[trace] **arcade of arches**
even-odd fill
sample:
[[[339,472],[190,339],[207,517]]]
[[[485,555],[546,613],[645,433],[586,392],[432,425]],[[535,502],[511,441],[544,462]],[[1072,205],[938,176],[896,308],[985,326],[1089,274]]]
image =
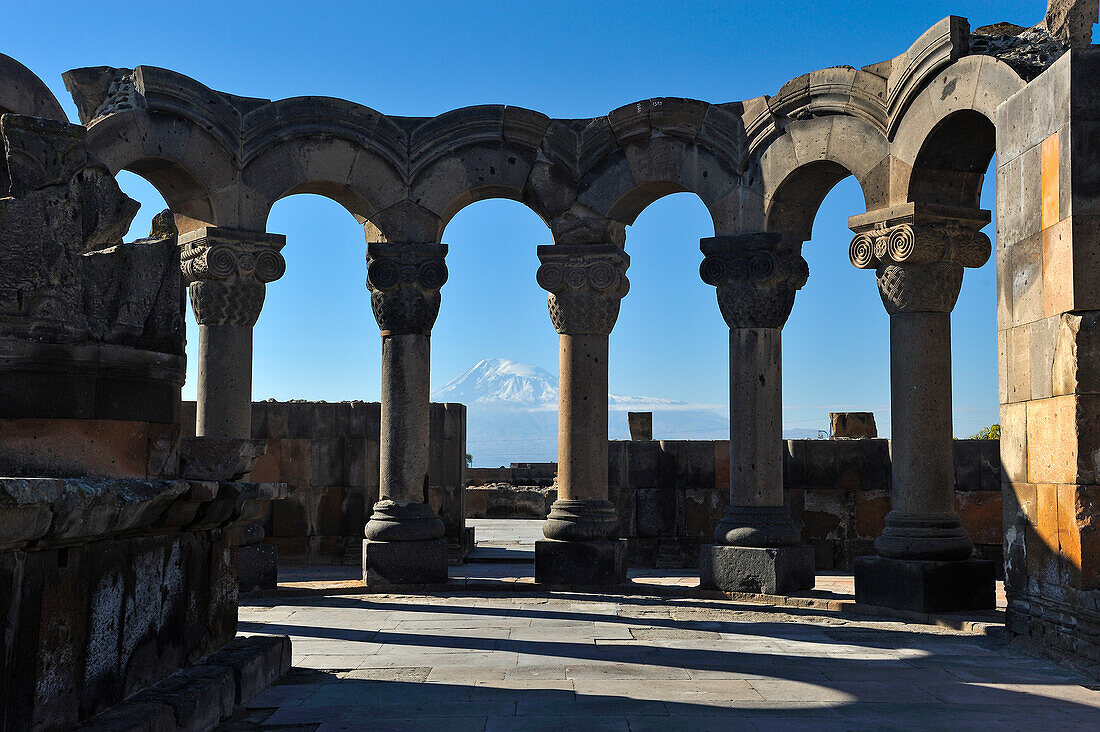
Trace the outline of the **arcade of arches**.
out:
[[[782,499],[782,329],[810,272],[801,253],[822,199],[839,180],[854,175],[864,193],[865,210],[851,212],[851,263],[876,279],[890,322],[893,509],[871,555],[855,563],[856,596],[861,603],[926,612],[987,609],[994,604],[994,564],[972,557],[972,544],[953,508],[950,319],[965,271],[997,257],[1007,628],[1094,662],[1100,661],[1100,339],[1098,145],[1100,51],[1090,45],[1088,3],[1070,3],[1071,11],[1028,30],[1006,24],[972,30],[964,18],[945,17],[895,58],[862,68],[832,67],[792,79],[773,96],[720,104],[669,98],[644,100],[593,119],[555,119],[513,106],[475,106],[430,118],[393,117],[345,100],[308,97],[271,101],[223,94],[164,68],[81,68],[63,75],[82,122],[73,126],[43,83],[12,59],[0,56],[0,127],[5,149],[0,206],[0,467],[0,523],[0,577],[23,577],[13,600],[0,599],[0,615],[35,625],[26,608],[63,579],[66,566],[87,566],[88,585],[74,604],[105,612],[94,579],[112,570],[135,599],[148,581],[172,586],[165,570],[186,545],[185,584],[227,625],[193,649],[152,618],[142,631],[176,658],[132,679],[125,658],[98,674],[98,702],[82,695],[87,681],[71,681],[63,704],[51,706],[50,686],[5,646],[3,679],[24,678],[2,699],[6,710],[50,709],[73,722],[224,645],[235,626],[236,596],[218,596],[212,561],[250,543],[250,510],[280,495],[280,485],[242,482],[263,445],[251,439],[252,329],[285,268],[282,235],[264,230],[269,211],[280,198],[305,191],[335,199],[365,225],[369,297],[382,337],[380,498],[364,528],[363,577],[368,586],[447,582],[445,528],[427,500],[430,336],[448,274],[442,230],[464,205],[493,196],[520,200],[548,223],[554,242],[538,249],[537,285],[546,290],[560,355],[559,492],[536,548],[535,581],[551,585],[612,585],[625,581],[625,553],[607,487],[607,343],[629,284],[624,229],[655,199],[681,190],[696,193],[712,215],[715,236],[701,241],[701,274],[729,327],[730,506],[699,559],[703,587],[788,594],[814,585],[814,561]],[[119,243],[135,211],[111,176],[129,170],[156,185],[171,209],[140,247]],[[197,438],[179,443],[184,289],[199,327]],[[81,547],[126,540],[159,552],[162,569],[145,571],[136,547],[120,553],[115,569],[82,558]],[[997,246],[982,231],[993,215],[978,206],[982,177],[996,154]],[[95,464],[96,440],[126,440],[138,468]],[[36,557],[50,552],[55,568],[30,581]],[[84,658],[83,638],[73,637],[70,658]]]

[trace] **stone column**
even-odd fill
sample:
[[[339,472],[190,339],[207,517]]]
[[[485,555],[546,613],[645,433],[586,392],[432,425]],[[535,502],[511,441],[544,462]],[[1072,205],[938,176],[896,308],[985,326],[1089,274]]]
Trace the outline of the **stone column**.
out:
[[[714,534],[715,544],[701,547],[700,570],[702,587],[727,591],[785,594],[814,586],[814,549],[801,543],[801,535],[786,506],[783,492],[782,436],[781,330],[792,309],[796,293],[807,281],[808,269],[796,246],[785,245],[778,233],[748,233],[703,239],[700,244],[705,258],[699,271],[704,282],[717,287],[718,304],[730,330],[730,503]]]
[[[992,562],[970,559],[973,547],[954,508],[954,475],[951,385],[950,315],[960,291],[964,267],[979,267],[987,261],[992,250],[989,238],[978,230],[989,221],[988,211],[957,211],[943,207],[911,204],[851,218],[856,235],[850,247],[850,259],[857,268],[875,269],[881,298],[890,316],[892,441],[892,506],[882,535],[875,540],[876,557],[859,557],[855,564],[857,602],[922,612],[992,609],[994,605],[994,570]]]
[[[435,243],[372,243],[368,245],[368,279],[372,308],[382,334],[382,378],[380,456],[380,497],[365,528],[363,551],[363,578],[367,585],[441,583],[447,582],[447,551],[443,523],[428,503],[430,334],[438,313],[441,298],[439,290],[447,280],[446,245]]]
[[[549,584],[604,585],[621,583],[626,580],[625,540],[617,538],[619,526],[614,507],[608,499],[608,339],[616,321],[621,300],[628,292],[629,282],[625,274],[630,258],[613,244],[539,246],[538,255],[542,263],[537,274],[538,284],[548,292],[549,315],[559,335],[559,377],[558,498],[553,504],[543,530],[546,539],[536,542],[535,581]]]
[[[251,439],[252,331],[265,299],[266,284],[284,275],[286,264],[280,251],[285,244],[285,236],[217,227],[203,227],[179,236],[182,272],[189,285],[189,294],[199,331],[196,435],[203,437]]]

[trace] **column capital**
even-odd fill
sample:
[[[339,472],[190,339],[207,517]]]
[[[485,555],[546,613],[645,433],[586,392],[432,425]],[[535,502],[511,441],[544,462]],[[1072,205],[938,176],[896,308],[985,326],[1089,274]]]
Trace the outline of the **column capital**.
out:
[[[558,333],[568,335],[596,334],[609,335],[614,326],[619,312],[621,300],[629,291],[629,281],[626,275],[630,257],[620,248],[612,244],[570,245],[559,245],[538,246],[538,254],[541,264],[536,275],[538,285],[548,291],[548,305],[551,319]]]
[[[912,312],[951,312],[959,294],[964,267],[979,268],[989,259],[992,252],[990,238],[979,230],[990,222],[990,211],[909,202],[903,205],[851,217],[848,224],[855,234],[849,249],[850,260],[856,268],[876,270],[879,289],[885,307],[891,315]]]
[[[179,236],[181,266],[197,321],[201,325],[235,325],[254,326],[263,304],[266,283],[277,280],[285,273],[286,263],[280,252],[287,239],[282,235],[209,226],[199,228]]]
[[[377,242],[368,244],[367,257],[367,287],[371,294],[372,309],[383,335],[429,334],[438,315],[441,300],[440,289],[448,280],[448,271],[445,262],[448,246],[441,243],[408,243]]]
[[[801,255],[798,247],[786,242],[781,234],[774,232],[756,232],[701,239],[700,248],[705,257],[700,266],[700,275],[704,282],[717,288],[717,298],[723,316],[730,328],[782,328],[792,310],[796,293],[808,280],[808,265]]]

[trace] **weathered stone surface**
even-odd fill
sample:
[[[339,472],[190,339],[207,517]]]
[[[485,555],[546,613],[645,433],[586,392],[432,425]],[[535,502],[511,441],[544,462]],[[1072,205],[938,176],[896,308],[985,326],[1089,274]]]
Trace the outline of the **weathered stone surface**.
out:
[[[370,587],[385,587],[391,585],[430,584],[446,584],[448,573],[448,554],[446,541],[442,539],[422,541],[373,541],[368,539],[362,542],[363,582]]]
[[[628,412],[628,424],[632,441],[647,441],[653,439],[652,424],[652,412]]]
[[[874,414],[870,412],[848,412],[844,413],[830,413],[830,433],[833,438],[864,439],[878,437]]]
[[[256,459],[266,453],[266,444],[264,440],[248,440],[228,438],[192,437],[182,440],[180,452],[180,477],[197,480],[240,480],[248,476]]]
[[[790,594],[813,587],[815,576],[814,547],[804,545],[800,546],[763,548],[714,545],[706,545],[700,548],[700,586],[705,589],[718,589],[723,591],[771,594]]]
[[[599,541],[588,541],[576,540],[562,541],[546,539],[535,542],[535,582],[543,584],[554,585],[601,586],[619,584],[626,581],[626,558],[627,542],[622,539]]]
[[[872,557],[860,557],[855,560],[856,601],[861,604],[926,613],[992,610],[995,605],[995,584],[993,563],[985,560],[941,561],[912,561]]]

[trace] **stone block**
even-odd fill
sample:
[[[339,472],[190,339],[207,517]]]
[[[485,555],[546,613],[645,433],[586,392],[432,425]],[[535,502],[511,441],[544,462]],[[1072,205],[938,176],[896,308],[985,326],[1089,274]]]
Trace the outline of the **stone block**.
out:
[[[861,491],[856,498],[855,513],[855,533],[858,538],[872,540],[880,536],[885,526],[885,518],[891,509],[892,502],[890,491]]]
[[[863,484],[861,455],[870,444],[871,440],[839,440],[836,446],[836,469],[837,481],[835,487],[847,491],[859,490]]]
[[[349,424],[348,433],[349,437],[377,439],[380,432],[380,403],[351,402],[349,406]]]
[[[955,493],[955,509],[961,519],[965,530],[975,544],[1001,544],[1003,535],[1002,526],[1002,491],[976,491],[960,491]]]
[[[282,476],[282,453],[281,449],[282,441],[277,439],[266,439],[267,450],[265,454],[256,458],[253,464],[249,479],[258,482],[284,482]]]
[[[728,501],[728,492],[723,493],[710,489],[689,489],[673,491],[677,502],[676,507],[677,535],[699,541],[713,541],[714,531],[721,519]]]
[[[690,488],[709,488],[715,485],[715,456],[713,443],[708,441],[674,441],[664,440],[660,442],[661,449],[669,458],[668,468],[673,476],[673,485]]]
[[[730,447],[728,439],[714,442],[715,482],[715,488],[718,492],[728,494],[731,482],[730,467]],[[662,487],[674,489],[675,485],[667,485],[662,480]],[[668,472],[662,469],[662,477]],[[784,464],[786,470],[786,458]],[[786,454],[786,447],[783,452]],[[785,484],[787,483],[785,474]]]
[[[1001,489],[1000,440],[977,440],[979,463],[979,489],[985,491],[997,491]]]
[[[363,582],[370,588],[412,584],[442,584],[447,582],[448,572],[447,541],[441,539],[428,541],[398,542],[383,542],[364,540],[362,556]]]
[[[240,592],[244,593],[260,590],[273,590],[277,587],[278,569],[278,550],[274,545],[261,543],[237,548],[237,561]]]
[[[263,439],[267,437],[267,408],[265,402],[253,402],[251,406],[251,437],[254,439]]]
[[[1002,482],[1021,483],[1028,483],[1027,448],[1027,403],[1016,403],[1014,404],[1002,404],[1000,411],[1001,437],[999,442]]]
[[[272,536],[285,538],[299,536],[305,537],[311,531],[307,521],[307,516],[315,513],[315,506],[310,505],[312,498],[312,489],[307,486],[291,486],[285,499],[274,503],[272,509]]]
[[[968,491],[980,489],[980,455],[979,446],[975,440],[953,440],[954,476],[954,487],[956,491]]]
[[[836,467],[837,441],[827,440],[794,440],[789,442],[791,486],[808,490],[819,488],[833,488],[837,482]]]
[[[892,609],[926,613],[979,611],[995,609],[995,570],[992,561],[974,559],[948,562],[897,560],[877,557],[858,557],[854,562],[856,603]]]
[[[624,539],[605,541],[559,541],[544,539],[535,541],[535,582],[550,585],[605,586],[626,583],[626,559],[627,543]]]
[[[653,441],[638,442],[631,441],[622,443],[626,454],[626,479],[623,484],[631,490],[636,490],[640,488],[660,488],[661,478],[660,474],[662,455],[661,443]]]
[[[813,588],[815,581],[815,549],[808,545],[772,548],[736,547],[709,544],[700,547],[700,587],[704,589],[716,589],[728,592],[739,592],[784,595]]]
[[[676,510],[675,492],[658,488],[640,488],[634,490],[635,504],[634,508],[636,535],[640,537],[655,537],[675,535],[676,528],[675,524]]]
[[[1056,345],[1058,333],[1059,318],[1052,317],[1038,320],[1030,324],[1030,365],[1029,370],[1031,382],[1030,391],[1031,399],[1042,399],[1052,396],[1052,375],[1054,366]]]
[[[1100,360],[1100,312],[1065,313],[1057,319],[1052,381],[1053,395],[1057,396],[1078,393],[1100,393],[1100,369],[1095,366]]]
[[[1019,402],[1031,399],[1031,359],[1030,342],[1031,324],[1010,328],[1006,333],[1007,351],[1007,378],[1008,402]]]
[[[265,403],[266,407],[267,419],[266,437],[277,439],[286,439],[290,437],[289,420],[290,412],[292,404],[281,402],[270,401]]]
[[[292,486],[310,486],[313,474],[311,460],[312,456],[311,440],[306,439],[286,439],[282,441],[281,458],[281,469],[283,481]]]
[[[1026,416],[1027,452],[1027,482],[1038,483],[1085,484],[1096,482],[1096,466],[1092,452],[1100,442],[1100,395],[1067,395],[1028,402]]]
[[[363,535],[363,530],[368,518],[368,507],[373,505],[366,502],[364,489],[356,486],[351,486],[341,489],[342,497],[342,507],[340,519],[341,530],[339,533],[346,537],[358,537]]]
[[[628,412],[628,424],[631,441],[649,441],[653,439],[653,435],[652,422],[653,416],[652,412]]]
[[[328,438],[310,440],[310,463],[311,471],[309,484],[315,486],[339,486],[348,484],[347,455],[347,441],[342,438]]]
[[[13,419],[0,421],[0,474],[8,476],[123,478],[146,478],[149,467],[150,434],[163,428],[144,422],[81,420]]]
[[[874,438],[878,436],[873,412],[846,412],[844,413],[830,413],[830,434],[834,439],[845,438],[857,439],[864,438]]]

